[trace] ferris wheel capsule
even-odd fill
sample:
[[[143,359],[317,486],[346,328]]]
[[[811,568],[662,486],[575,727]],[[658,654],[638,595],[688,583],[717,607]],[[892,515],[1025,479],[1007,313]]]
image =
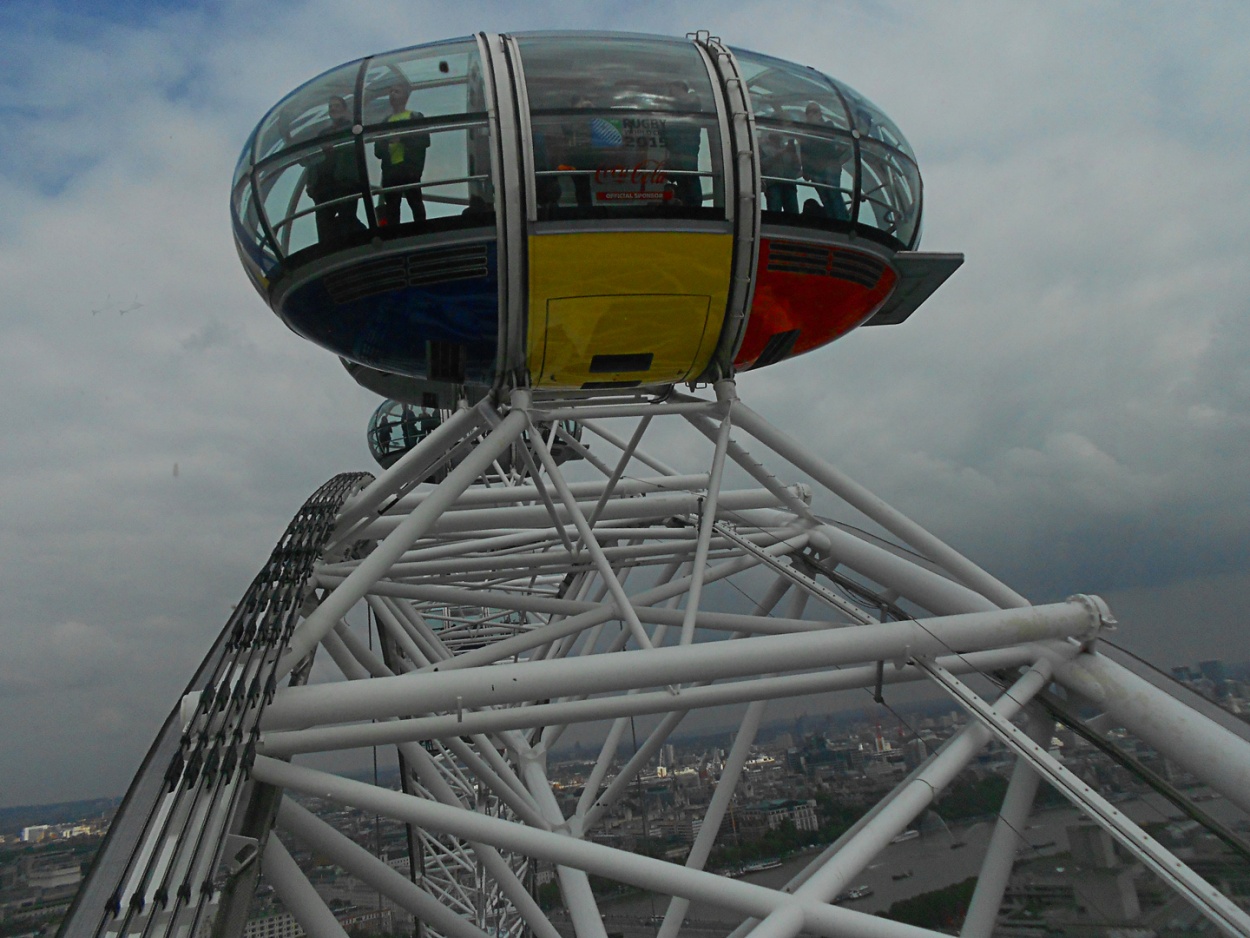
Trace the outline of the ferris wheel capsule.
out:
[[[656,389],[769,366],[835,340],[860,324],[901,322],[961,263],[961,255],[919,253],[922,181],[913,151],[899,129],[880,109],[843,83],[800,65],[724,45],[702,34],[683,39],[608,33],[484,34],[367,57],[332,69],[295,90],[271,109],[252,133],[237,166],[232,197],[233,230],[241,259],[257,289],[292,330],[341,356],[359,382],[397,400],[418,401],[433,388],[526,386],[564,390]]]
[[[367,445],[374,460],[384,469],[388,469],[425,439],[451,415],[451,410],[438,407],[436,403],[429,406],[415,405],[401,400],[387,399],[372,413],[366,432]],[[570,418],[551,421],[538,421],[533,430],[542,436],[544,444],[557,465],[583,458],[587,447],[582,441],[583,429],[580,423]],[[494,474],[486,472],[487,479],[503,481],[502,476],[511,476],[514,481],[527,473],[527,462],[516,453],[515,447],[496,460]],[[421,478],[421,482],[440,482],[461,457],[453,455]],[[528,445],[529,430],[521,438]]]

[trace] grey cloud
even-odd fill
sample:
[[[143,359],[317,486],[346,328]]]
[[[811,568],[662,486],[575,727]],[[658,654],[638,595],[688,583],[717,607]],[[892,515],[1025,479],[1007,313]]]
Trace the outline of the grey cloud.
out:
[[[202,352],[215,348],[247,348],[250,344],[243,330],[236,326],[232,326],[215,319],[206,323],[181,342],[181,347],[187,352]]]
[[[1189,659],[1233,648],[1247,591],[1250,521],[1244,466],[1250,465],[1250,262],[1245,255],[1245,206],[1250,204],[1250,103],[1235,91],[1250,85],[1250,12],[1228,3],[1200,12],[1170,5],[799,3],[703,3],[631,7],[629,29],[673,33],[708,25],[731,43],[807,63],[849,82],[895,117],[917,150],[926,182],[926,249],[966,251],[968,264],[904,326],[864,331],[790,363],[741,379],[742,399],[1034,599],[1103,590],[1122,616],[1121,638],[1151,653]],[[370,468],[363,427],[377,400],[353,384],[331,355],[291,335],[248,286],[230,244],[227,194],[237,152],[254,123],[279,96],[328,67],[369,52],[486,29],[623,28],[616,5],[528,5],[521,9],[318,0],[258,8],[237,0],[142,24],[59,31],[32,13],[23,30],[5,30],[5,104],[23,103],[0,161],[0,280],[4,285],[4,341],[0,343],[0,514],[0,691],[22,704],[0,733],[2,790],[13,803],[119,793],[177,694],[293,513],[313,489],[336,471]],[[143,309],[90,315],[108,299],[118,310],[138,296]],[[673,434],[674,460],[689,439]]]

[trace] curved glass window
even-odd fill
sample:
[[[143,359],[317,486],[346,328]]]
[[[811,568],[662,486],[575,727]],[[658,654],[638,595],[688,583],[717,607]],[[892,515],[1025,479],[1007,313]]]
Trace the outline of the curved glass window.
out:
[[[724,189],[716,100],[704,59],[691,42],[623,37],[573,35],[518,37],[531,116],[537,214],[540,219],[602,217],[724,217]]]
[[[755,116],[763,198],[763,217],[766,222],[844,230],[857,229],[892,244],[913,247],[918,236],[921,204],[919,174],[909,145],[895,124],[881,110],[851,88],[812,69],[749,51],[733,50],[748,88]]]
[[[808,224],[850,227],[855,189],[855,150],[849,119],[841,97],[826,76],[809,68],[756,53],[734,50],[749,91],[756,118],[764,211],[775,220],[798,221]]]
[[[440,128],[417,122],[398,122],[387,129],[365,134],[364,142],[377,223],[384,235],[415,233],[429,229],[434,221],[443,220],[490,224],[493,220],[493,193],[490,186],[489,151],[485,155],[487,164],[484,168],[477,157],[483,143],[490,146],[486,123]]]
[[[371,454],[383,467],[388,467],[437,428],[441,422],[441,415],[436,409],[418,406],[387,399],[373,412],[367,431],[367,441]]]
[[[487,224],[495,202],[490,172],[490,143],[485,90],[477,45],[472,39],[404,50],[371,59],[364,78],[362,105],[366,155],[378,226],[387,234],[436,219],[463,217]],[[431,129],[440,125],[448,129],[431,133]]]
[[[476,40],[460,40],[400,51],[340,66],[301,86],[269,112],[255,130],[236,170],[235,222],[242,249],[263,280],[292,256],[313,256],[370,241],[442,229],[493,225],[495,197],[490,164],[491,146],[483,75]]]
[[[308,82],[289,95],[271,110],[258,127],[254,139],[253,162],[261,162],[289,147],[298,146],[328,135],[332,136],[345,129],[350,130],[355,110],[356,88],[360,65],[358,61],[335,68]],[[338,123],[330,113],[331,102],[337,99],[346,104],[345,123]]]
[[[914,161],[915,155],[906,139],[893,121],[879,108],[850,87],[841,82],[837,83],[850,109],[854,128],[864,137],[880,141],[899,150]]]
[[[841,98],[824,75],[804,66],[752,52],[734,49],[733,52],[749,91],[756,115],[781,121],[812,124],[818,127],[849,131],[850,124]]]
[[[252,131],[238,158],[232,180],[232,192],[237,192],[240,183],[250,171],[253,164],[252,154],[259,127],[255,127]]]
[[[920,178],[915,164],[894,150],[871,141],[861,140],[861,191],[857,221],[893,236],[906,245],[913,244],[919,220],[920,200]]]
[[[361,122],[366,128],[393,120],[397,111],[412,111],[417,117],[432,118],[477,114],[484,117],[486,109],[477,43],[473,40],[460,40],[392,52],[371,58],[365,74],[362,101]],[[397,104],[392,98],[395,89],[408,92]]]
[[[832,221],[850,223],[852,217],[850,207],[854,201],[855,165],[853,144],[848,136],[805,132],[764,121],[757,131],[765,211],[799,216],[809,221]]]
[[[462,39],[402,50],[341,65],[307,82],[270,110],[253,132],[235,170],[232,201],[234,229],[250,275],[263,290],[288,265],[348,247],[445,229],[493,226],[495,199],[487,88],[476,40]],[[537,219],[725,219],[726,202],[720,96],[699,46],[684,40],[624,35],[535,33],[516,37],[530,114],[534,199],[531,216]],[[809,68],[747,51],[735,52],[755,111],[765,222],[860,232],[892,245],[914,246],[921,219],[921,182],[910,147],[894,123],[859,93]]]
[[[281,254],[287,256],[318,244],[345,240],[349,234],[366,232],[368,227],[361,209],[362,194],[358,169],[355,139],[350,136],[336,143],[328,142],[290,151],[292,162],[280,161],[271,163],[256,173],[257,189],[263,210]]]
[[[245,177],[235,186],[232,204],[232,215],[236,245],[247,274],[257,288],[263,292],[278,262],[277,255],[267,235],[261,227],[256,205],[251,196],[251,180]]]

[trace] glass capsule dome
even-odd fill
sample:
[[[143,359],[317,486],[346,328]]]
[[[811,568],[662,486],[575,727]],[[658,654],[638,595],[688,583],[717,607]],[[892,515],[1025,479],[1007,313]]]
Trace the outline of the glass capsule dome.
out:
[[[388,468],[436,429],[444,419],[439,411],[388,399],[382,403],[371,416],[367,431],[367,443],[371,454],[380,466]],[[447,471],[444,466],[442,476]]]
[[[831,341],[887,306],[901,279],[896,257],[917,247],[922,205],[920,173],[908,142],[886,115],[851,88],[807,67],[722,45],[706,35],[676,38],[603,33],[484,34],[367,57],[332,69],[290,93],[261,118],[237,164],[232,193],[232,222],[240,257],[255,287],[293,330],[362,369],[447,385],[602,390],[704,380],[773,363]]]
[[[384,469],[389,468],[427,437],[450,415],[451,410],[412,404],[397,400],[387,399],[376,409],[370,419],[366,434],[369,450],[376,462]],[[582,458],[582,425],[576,421],[566,419],[553,422],[539,422],[536,427],[557,465]],[[523,473],[526,461],[514,451],[509,451],[497,460],[497,472],[509,473],[515,471]],[[442,463],[421,481],[440,482],[457,462],[454,458],[449,462]],[[528,431],[522,436],[522,444],[528,448]]]

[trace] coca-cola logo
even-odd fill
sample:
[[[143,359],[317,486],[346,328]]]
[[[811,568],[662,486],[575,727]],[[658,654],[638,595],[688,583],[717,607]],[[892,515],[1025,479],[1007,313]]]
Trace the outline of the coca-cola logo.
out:
[[[648,160],[640,161],[631,167],[624,165],[600,165],[595,170],[594,181],[599,184],[609,183],[638,185],[644,191],[647,185],[664,186],[667,181],[664,161]]]

